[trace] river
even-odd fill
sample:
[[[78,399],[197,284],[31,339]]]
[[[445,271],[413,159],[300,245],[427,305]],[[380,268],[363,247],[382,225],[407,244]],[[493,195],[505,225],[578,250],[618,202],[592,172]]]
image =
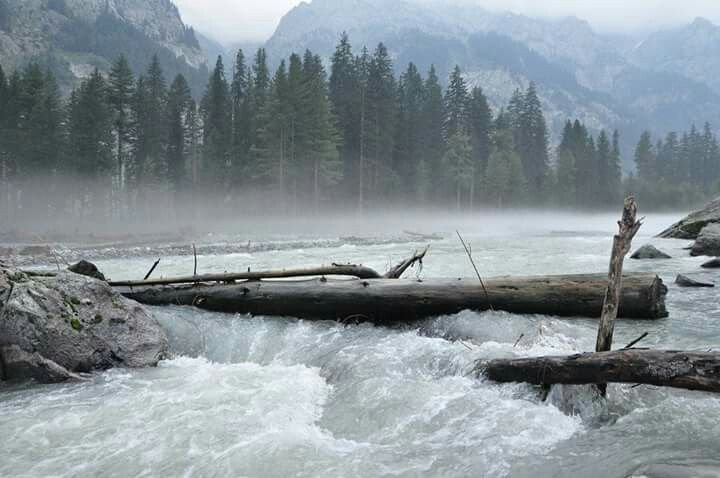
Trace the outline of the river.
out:
[[[610,385],[607,401],[595,398],[587,387],[554,387],[545,402],[537,389],[525,384],[495,384],[472,374],[474,363],[481,359],[588,351],[594,349],[597,321],[470,311],[394,328],[218,314],[178,307],[150,309],[168,332],[174,357],[152,370],[117,369],[96,374],[90,382],[45,386],[23,384],[0,385],[0,475],[17,477],[164,476],[332,477],[423,476],[554,477],[699,476],[720,476],[720,398],[708,394],[646,386]],[[617,215],[528,214],[485,214],[472,217],[384,217],[372,221],[332,220],[316,222],[291,235],[280,230],[300,230],[300,220],[257,227],[238,225],[232,233],[207,235],[202,241],[217,245],[253,242],[289,245],[264,251],[205,254],[198,256],[199,273],[350,262],[364,264],[383,270],[425,243],[394,240],[405,229],[442,233],[444,239],[433,243],[421,270],[409,270],[410,277],[455,277],[475,275],[453,230],[458,227],[472,244],[474,257],[484,276],[605,272]],[[718,273],[699,269],[705,258],[691,258],[683,249],[689,241],[652,239],[653,235],[676,220],[679,215],[650,215],[634,244],[653,243],[675,258],[656,261],[626,261],[626,271],[657,271],[669,286],[669,318],[658,321],[619,321],[614,342],[621,346],[647,331],[643,346],[703,350],[720,347],[720,302],[714,289],[677,289],[672,283],[677,272],[702,280],[719,281]],[[156,250],[139,248],[125,258],[121,252],[95,262],[112,279],[140,278],[155,260]],[[156,274],[166,276],[192,273],[193,255],[163,257]],[[341,239],[351,235],[375,238],[364,242]]]

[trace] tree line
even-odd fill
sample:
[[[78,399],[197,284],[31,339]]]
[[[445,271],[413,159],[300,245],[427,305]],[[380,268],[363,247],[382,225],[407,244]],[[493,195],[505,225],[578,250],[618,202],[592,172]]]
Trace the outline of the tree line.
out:
[[[385,45],[354,54],[347,36],[343,35],[330,61],[328,74],[321,58],[310,51],[284,59],[271,74],[265,50],[261,48],[249,62],[240,49],[229,73],[219,57],[200,101],[196,102],[184,77],[178,74],[169,85],[156,57],[137,78],[124,57],[117,58],[106,77],[96,69],[67,99],[61,98],[54,76],[35,62],[7,77],[0,66],[0,185],[5,218],[17,218],[32,212],[41,217],[128,218],[158,206],[180,215],[199,196],[209,198],[219,211],[252,210],[290,213],[313,212],[340,207],[358,210],[414,204],[466,210],[488,207],[552,205],[594,207],[617,205],[625,187],[639,188],[646,194],[659,184],[700,186],[708,193],[717,179],[718,146],[708,124],[702,134],[693,129],[680,138],[673,132],[654,146],[648,133],[643,134],[635,156],[638,173],[623,185],[618,132],[601,132],[594,138],[580,121],[566,123],[559,146],[551,155],[546,124],[535,84],[514,93],[508,104],[494,115],[480,86],[469,87],[459,67],[454,68],[444,90],[433,67],[424,76],[411,62],[398,78]]]

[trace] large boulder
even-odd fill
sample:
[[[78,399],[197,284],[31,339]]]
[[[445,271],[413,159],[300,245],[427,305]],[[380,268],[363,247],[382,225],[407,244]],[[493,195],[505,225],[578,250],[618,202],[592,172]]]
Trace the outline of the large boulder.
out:
[[[720,223],[713,223],[704,227],[698,236],[691,250],[691,256],[720,256]]]
[[[720,196],[700,210],[692,213],[677,223],[660,233],[658,237],[666,238],[689,239],[696,239],[700,233],[708,224],[715,223],[720,223]]]
[[[658,249],[654,246],[649,244],[645,244],[637,250],[631,255],[631,259],[667,259],[671,258],[671,256]]]
[[[115,366],[134,367],[155,366],[167,353],[167,338],[157,321],[140,305],[119,295],[105,282],[70,272],[61,272],[53,277],[30,276],[14,270],[0,270],[0,360],[2,377],[6,379],[22,379],[33,378],[42,382],[55,382],[77,377],[77,374],[107,369]]]

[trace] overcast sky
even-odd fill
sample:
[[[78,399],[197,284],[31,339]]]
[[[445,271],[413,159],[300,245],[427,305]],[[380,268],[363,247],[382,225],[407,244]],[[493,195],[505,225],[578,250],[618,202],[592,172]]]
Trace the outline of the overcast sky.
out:
[[[599,31],[625,31],[644,30],[686,23],[699,15],[720,24],[720,0],[460,0],[466,3],[473,3],[495,10],[508,10],[533,16],[554,17],[574,15],[587,20]],[[280,19],[289,9],[301,2],[297,0],[176,0],[185,22],[225,43],[240,41],[264,41],[272,34]],[[394,0],[386,0],[390,5]]]

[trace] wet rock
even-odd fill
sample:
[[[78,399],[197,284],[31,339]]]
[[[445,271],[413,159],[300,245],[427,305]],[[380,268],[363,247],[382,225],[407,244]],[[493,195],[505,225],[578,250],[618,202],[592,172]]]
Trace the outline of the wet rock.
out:
[[[77,263],[69,267],[68,270],[75,273],[100,280],[105,282],[106,278],[93,263],[83,260],[82,260]]]
[[[709,224],[702,229],[691,251],[691,256],[720,256],[720,224]]]
[[[675,282],[678,286],[683,287],[692,287],[696,288],[709,287],[715,287],[715,285],[711,283],[707,283],[694,280],[684,275],[680,274],[676,278]]]
[[[707,269],[716,268],[720,268],[720,258],[715,258],[701,265],[702,268],[709,268]]]
[[[104,282],[70,272],[60,272],[56,277],[33,277],[11,270],[0,271],[0,306],[0,351],[3,355],[5,365],[3,373],[6,377],[16,379],[35,379],[42,382],[53,382],[77,378],[77,374],[119,366],[132,367],[155,366],[167,354],[167,337],[155,319],[141,306],[120,296]]]
[[[641,247],[632,254],[631,257],[633,259],[667,259],[671,258],[671,256],[661,251],[654,246],[649,244],[646,244]]]
[[[34,245],[30,246],[27,246],[19,250],[18,254],[22,256],[48,256],[52,254],[52,250],[50,246],[44,245]]]
[[[660,233],[658,237],[666,238],[689,239],[696,239],[700,233],[708,224],[715,223],[720,223],[720,196],[711,202],[702,209],[692,213],[677,223]]]

